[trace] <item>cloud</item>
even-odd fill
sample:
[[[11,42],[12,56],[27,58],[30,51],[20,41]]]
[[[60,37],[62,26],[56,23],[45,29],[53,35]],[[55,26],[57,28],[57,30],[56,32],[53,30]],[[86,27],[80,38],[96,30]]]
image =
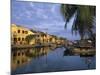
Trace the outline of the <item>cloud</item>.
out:
[[[64,21],[60,11],[60,4],[44,3],[28,2],[15,2],[14,4],[13,2],[12,9],[12,23],[15,23],[20,25],[24,25],[25,27],[32,28],[42,31],[46,32],[60,36],[67,37],[70,39],[71,38],[73,38],[71,32],[72,21],[71,20],[68,24],[68,28],[66,31],[64,28],[65,21]]]
[[[56,11],[56,5],[54,6],[52,6],[51,11],[53,13],[57,12]]]
[[[44,19],[48,19],[49,18],[48,15],[43,15],[43,16]]]
[[[29,3],[30,7],[34,8],[32,7],[34,7],[34,3],[32,2]]]
[[[24,14],[23,12],[24,16],[26,16],[26,18],[31,19],[32,18],[32,14],[31,11],[30,11],[26,9],[25,10]]]

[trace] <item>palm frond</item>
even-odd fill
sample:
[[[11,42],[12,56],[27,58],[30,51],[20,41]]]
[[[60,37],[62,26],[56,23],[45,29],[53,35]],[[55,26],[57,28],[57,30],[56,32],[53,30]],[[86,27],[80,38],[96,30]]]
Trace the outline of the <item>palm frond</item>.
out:
[[[67,26],[67,24],[71,18],[74,14],[77,8],[75,5],[70,5],[62,4],[61,7],[61,11],[63,14],[65,21],[65,29]]]
[[[75,33],[75,34],[79,33],[82,39],[85,35],[90,35],[93,31],[92,30],[94,27],[93,22],[94,24],[94,17],[96,16],[95,9],[96,11],[96,7],[94,6],[86,6],[80,5],[82,6],[78,5],[67,5],[63,4],[61,7],[61,10],[64,17],[66,21],[65,26],[66,28],[67,24],[73,15],[74,14],[75,14],[74,21],[72,27],[72,34]],[[76,11],[76,15],[75,13]]]

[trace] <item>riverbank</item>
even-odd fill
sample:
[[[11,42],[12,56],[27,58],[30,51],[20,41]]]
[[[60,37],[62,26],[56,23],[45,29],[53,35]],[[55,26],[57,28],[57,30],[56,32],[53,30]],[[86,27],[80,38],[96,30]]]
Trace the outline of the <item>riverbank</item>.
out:
[[[54,44],[39,44],[35,45],[12,45],[12,49],[20,49],[31,48],[35,48],[48,47],[62,47],[62,45]]]

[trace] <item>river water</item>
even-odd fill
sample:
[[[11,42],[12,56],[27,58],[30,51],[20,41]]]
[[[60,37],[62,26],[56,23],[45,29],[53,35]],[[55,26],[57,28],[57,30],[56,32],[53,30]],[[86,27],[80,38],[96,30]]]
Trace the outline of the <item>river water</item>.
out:
[[[68,51],[65,50],[68,50],[63,47],[58,48],[46,47],[42,47],[44,48],[40,48],[24,49],[18,49],[12,50],[11,59],[11,73],[12,75],[19,74],[35,73],[46,72],[64,71],[78,70],[82,70],[95,69],[96,67],[96,59],[95,55],[93,56],[86,56],[88,57],[78,55],[76,54],[72,54]]]

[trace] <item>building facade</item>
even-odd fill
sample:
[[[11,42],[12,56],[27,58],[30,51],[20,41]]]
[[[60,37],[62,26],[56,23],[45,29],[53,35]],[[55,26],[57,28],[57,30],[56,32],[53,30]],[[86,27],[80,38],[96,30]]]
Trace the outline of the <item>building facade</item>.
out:
[[[25,41],[26,36],[30,35],[30,34],[34,35],[36,33],[34,33],[27,28],[21,26],[15,25],[17,24],[12,24],[11,27],[11,43],[12,45],[16,45],[27,44],[26,39]]]
[[[39,44],[37,45],[46,44],[61,44],[64,40],[59,38],[56,36],[47,34],[47,33],[36,31],[31,30],[27,28],[14,24],[12,24],[11,27],[11,44],[14,45],[30,45],[28,44],[33,45]]]

